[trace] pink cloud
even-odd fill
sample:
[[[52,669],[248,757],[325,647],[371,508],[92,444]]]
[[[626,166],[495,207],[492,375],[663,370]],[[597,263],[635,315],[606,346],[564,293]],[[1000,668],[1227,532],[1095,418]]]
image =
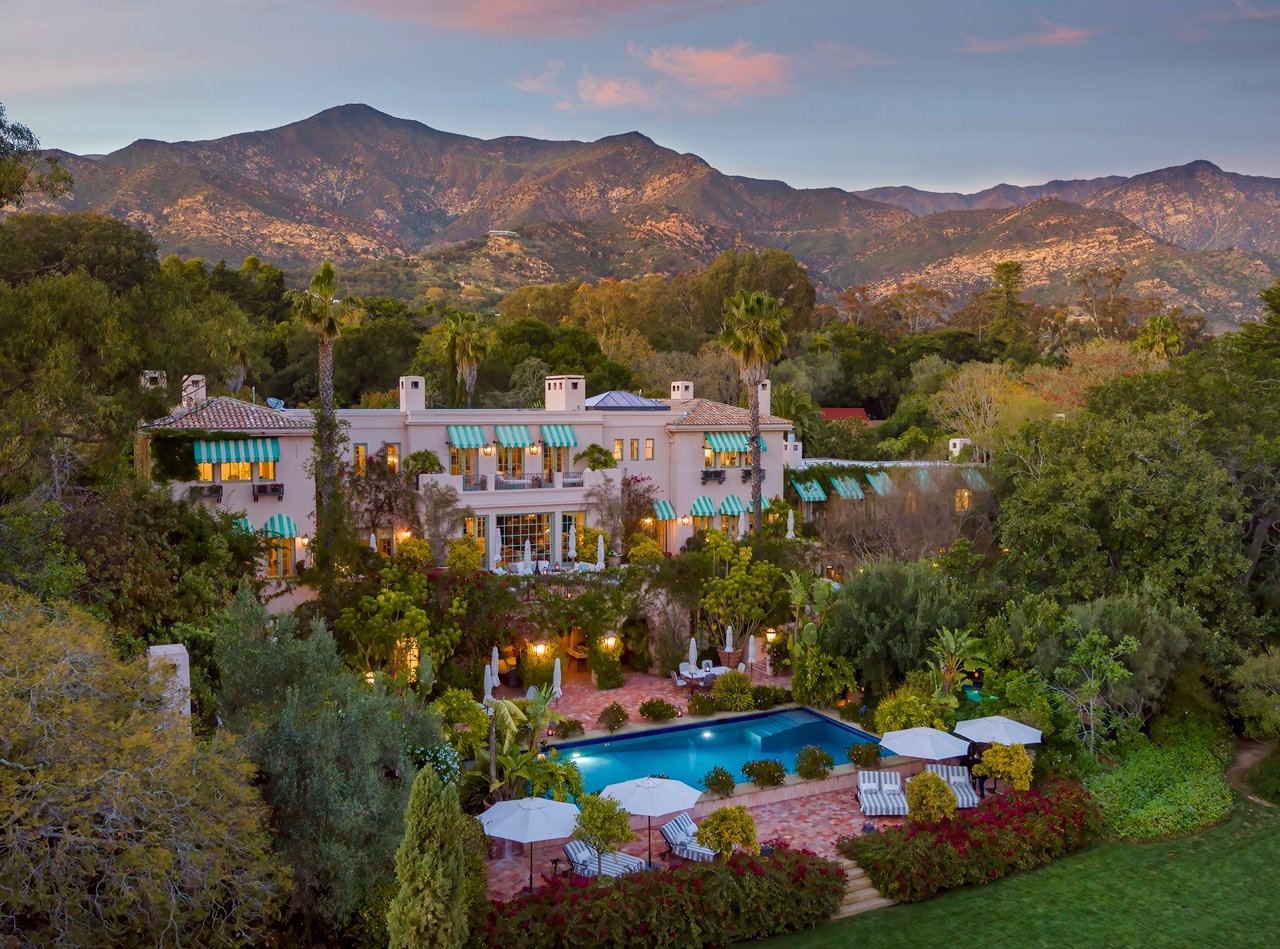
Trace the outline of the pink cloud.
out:
[[[1009,37],[1003,39],[987,40],[969,36],[965,38],[965,43],[961,48],[962,52],[987,54],[1008,52],[1033,47],[1079,45],[1091,39],[1099,31],[1046,23],[1046,28],[1040,32]]]
[[[564,60],[549,60],[544,70],[536,75],[523,77],[513,83],[516,88],[526,92],[542,95],[560,95],[558,80],[565,67]]]
[[[1226,10],[1215,13],[1207,14],[1205,18],[1215,22],[1227,22],[1241,20],[1263,20],[1280,17],[1280,8],[1260,8],[1245,0],[1233,0],[1234,10]]]
[[[731,46],[721,49],[669,46],[646,50],[629,46],[630,51],[650,68],[677,81],[686,87],[716,100],[737,101],[748,95],[767,95],[778,94],[786,89],[790,73],[790,59],[785,54],[754,50],[749,42],[741,40]]]
[[[585,72],[578,80],[576,88],[579,104],[588,108],[610,109],[628,106],[649,107],[655,103],[656,89],[648,86],[635,79],[627,77],[604,77]],[[572,108],[574,104],[561,102],[559,108]]]
[[[768,0],[461,0],[332,0],[357,12],[432,27],[444,26],[483,34],[518,35],[580,36],[596,33],[616,24],[641,25],[687,20],[723,9],[757,5]]]

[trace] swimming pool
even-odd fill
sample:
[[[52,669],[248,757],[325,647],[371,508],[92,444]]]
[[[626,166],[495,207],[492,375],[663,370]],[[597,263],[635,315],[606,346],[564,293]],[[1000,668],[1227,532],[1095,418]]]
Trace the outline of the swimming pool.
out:
[[[594,793],[610,784],[658,773],[701,789],[705,775],[716,765],[726,768],[739,782],[744,780],[740,769],[746,762],[768,758],[780,759],[789,773],[795,772],[797,752],[806,745],[818,745],[831,754],[836,765],[847,763],[847,749],[854,743],[876,743],[871,736],[844,724],[804,710],[785,710],[720,721],[686,724],[640,734],[557,744],[560,754],[574,761],[582,772],[585,790]]]

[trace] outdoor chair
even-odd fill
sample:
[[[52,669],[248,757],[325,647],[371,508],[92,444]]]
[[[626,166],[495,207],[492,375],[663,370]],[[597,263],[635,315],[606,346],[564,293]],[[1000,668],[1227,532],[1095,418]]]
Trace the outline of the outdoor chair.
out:
[[[694,671],[694,667],[688,663],[683,661],[679,663],[678,672],[679,676],[683,678],[688,676]]]
[[[741,673],[746,672],[747,666],[745,662],[739,662],[737,666],[737,671]]]
[[[643,859],[619,852],[607,852],[601,855],[597,862],[597,851],[586,843],[578,840],[571,840],[562,846],[574,872],[584,877],[595,877],[598,870],[601,875],[609,877],[618,877],[628,873],[646,869],[647,865]]]
[[[685,812],[663,825],[660,830],[672,853],[676,856],[689,861],[710,862],[717,856],[716,851],[698,844],[696,838],[696,826],[689,814]]]
[[[979,803],[979,798],[973,784],[968,768],[962,765],[927,764],[926,771],[939,775],[951,787],[957,798],[957,807],[962,809],[977,807]]]
[[[679,688],[687,687],[688,683],[685,679],[679,677],[676,672],[671,672],[670,675],[672,683]]]
[[[705,673],[700,681],[700,685],[707,690],[711,690],[717,678],[716,675],[709,673]]]
[[[709,659],[704,659],[701,664],[701,671],[706,672],[713,668],[713,662]]]
[[[862,770],[858,772],[858,784],[857,793],[860,805],[866,817],[889,816],[906,816],[908,812],[907,801],[901,785],[901,775],[895,771]]]

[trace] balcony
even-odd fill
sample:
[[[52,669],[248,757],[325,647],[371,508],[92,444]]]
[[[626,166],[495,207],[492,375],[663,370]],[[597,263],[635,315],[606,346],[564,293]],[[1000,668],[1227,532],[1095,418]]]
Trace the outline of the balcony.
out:
[[[582,472],[567,472],[560,476],[560,480],[561,486],[568,488],[579,488],[584,486],[584,478]]]
[[[724,483],[726,479],[726,472],[722,469],[704,469],[701,473],[701,481],[704,485],[710,482]]]
[[[522,490],[541,485],[541,478],[537,477],[537,485],[534,484],[535,477],[508,478],[500,474],[495,476],[495,490],[503,491],[506,490]]]
[[[285,487],[283,483],[260,483],[252,485],[252,498],[255,503],[261,498],[274,498],[278,501],[283,499]]]
[[[741,474],[743,483],[748,483],[751,479],[751,468],[749,467],[743,469]],[[767,471],[762,468],[761,471],[761,481],[763,482],[767,476]]]
[[[487,475],[472,476],[462,476],[462,488],[463,492],[484,491],[488,491],[488,479]]]
[[[204,485],[196,485],[189,488],[189,496],[194,499],[202,499],[211,500],[216,504],[220,504],[223,497],[223,485],[219,484],[208,484]]]

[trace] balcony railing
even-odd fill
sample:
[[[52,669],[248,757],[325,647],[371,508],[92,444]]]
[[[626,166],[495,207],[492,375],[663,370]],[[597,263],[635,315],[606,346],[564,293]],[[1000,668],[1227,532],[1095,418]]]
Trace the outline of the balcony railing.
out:
[[[720,483],[724,483],[726,479],[726,472],[722,469],[706,469],[701,472],[701,480],[703,484],[714,481]]]
[[[211,500],[215,503],[221,503],[223,496],[223,485],[219,484],[209,484],[207,485],[198,485],[192,486],[189,490],[190,497],[198,499],[207,499]]]
[[[583,473],[579,472],[567,472],[563,474],[561,481],[562,485],[567,488],[583,487],[584,483]]]
[[[285,492],[285,487],[283,483],[262,483],[253,485],[252,495],[254,503],[264,497],[282,500]]]
[[[519,490],[528,489],[535,486],[533,482],[533,478],[508,478],[500,474],[495,477],[495,490]]]
[[[463,476],[462,490],[465,492],[476,491],[488,491],[488,480],[487,475],[480,475],[478,476]]]

